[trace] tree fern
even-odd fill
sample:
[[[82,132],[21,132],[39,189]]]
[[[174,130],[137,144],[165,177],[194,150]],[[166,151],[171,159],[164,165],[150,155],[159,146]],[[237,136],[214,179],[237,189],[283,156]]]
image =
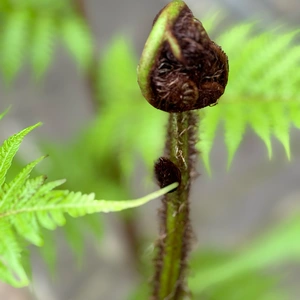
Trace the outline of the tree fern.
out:
[[[66,220],[64,214],[67,213],[73,217],[77,217],[97,212],[105,212],[118,211],[139,206],[159,196],[177,186],[177,183],[160,191],[136,200],[111,201],[99,200],[95,200],[94,194],[83,194],[80,192],[70,192],[66,190],[54,190],[66,180],[58,180],[46,183],[46,176],[39,176],[35,178],[30,178],[30,174],[33,169],[44,157],[39,158],[26,166],[14,179],[9,182],[5,182],[6,174],[10,167],[13,159],[18,150],[23,138],[32,130],[41,124],[39,123],[21,131],[7,139],[0,148],[0,232],[0,279],[9,283],[15,286],[23,286],[28,284],[29,280],[24,268],[22,254],[25,248],[24,240],[37,246],[41,246],[43,242],[41,232],[41,228],[52,230],[59,226],[65,225]]]
[[[298,110],[295,101],[299,101],[299,84],[300,78],[299,71],[300,47],[294,44],[298,30],[282,33],[282,28],[277,28],[260,34],[254,33],[257,25],[253,22],[238,24],[221,34],[216,40],[222,45],[230,60],[230,72],[229,83],[225,94],[216,107],[204,109],[201,117],[204,128],[210,128],[207,132],[201,128],[199,148],[202,154],[205,165],[209,168],[209,153],[213,144],[214,133],[210,125],[215,126],[221,121],[225,121],[225,140],[228,151],[228,166],[243,137],[245,127],[249,124],[266,145],[269,158],[272,154],[271,143],[271,136],[274,135],[284,146],[287,156],[290,157],[288,131],[292,121],[295,126],[299,126]],[[1,7],[0,12],[5,16],[2,21],[2,34],[0,38],[1,52],[1,63],[2,69],[7,79],[13,78],[19,70],[27,52],[30,54],[33,67],[36,77],[42,76],[49,66],[55,47],[55,40],[62,39],[64,43],[76,61],[80,69],[86,69],[92,60],[93,46],[90,32],[83,20],[79,18],[69,2],[49,1],[30,1],[20,7],[9,2]],[[139,113],[142,122],[152,122],[154,128],[158,129],[164,120],[163,116],[146,117],[150,110],[141,106]],[[144,146],[141,153],[148,162],[154,154],[148,152],[150,147]],[[210,124],[209,114],[219,109],[219,119],[213,120],[214,124]],[[106,94],[109,88],[102,91],[102,96],[109,98],[108,102],[114,102],[116,97],[110,93]],[[122,161],[124,169],[130,169],[129,157],[124,157]],[[124,80],[128,85],[128,89],[136,90],[135,81]],[[119,76],[125,75],[125,69],[117,68]],[[155,142],[150,144],[156,149],[162,145],[161,139],[157,139],[161,144],[156,146]],[[149,136],[153,136],[152,125],[148,129]],[[107,75],[114,72],[115,68],[109,68]],[[133,141],[135,145],[145,145],[147,144]],[[135,138],[141,139],[141,135],[136,133]],[[115,56],[122,57],[122,53],[118,52]],[[127,70],[135,68],[133,63]],[[134,96],[134,100],[138,101],[139,96]],[[103,74],[101,65],[99,74]],[[207,22],[210,28],[212,22]],[[113,83],[108,80],[108,84]]]

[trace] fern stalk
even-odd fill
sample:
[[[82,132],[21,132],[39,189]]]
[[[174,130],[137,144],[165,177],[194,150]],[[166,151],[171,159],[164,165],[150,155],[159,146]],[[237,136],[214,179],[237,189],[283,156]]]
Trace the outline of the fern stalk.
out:
[[[179,188],[175,191],[164,196],[160,222],[160,238],[157,245],[158,250],[156,260],[153,296],[156,299],[180,299],[183,290],[184,280],[184,274],[186,267],[186,259],[190,246],[191,226],[189,218],[189,191],[195,163],[196,153],[195,147],[197,127],[197,114],[194,112],[184,112],[180,113],[171,113],[169,117],[166,148],[166,154],[170,160],[179,168],[181,175],[181,183]]]

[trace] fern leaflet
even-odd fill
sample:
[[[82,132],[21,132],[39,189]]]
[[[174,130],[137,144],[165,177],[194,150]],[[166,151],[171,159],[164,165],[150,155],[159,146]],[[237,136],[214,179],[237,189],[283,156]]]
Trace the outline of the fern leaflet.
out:
[[[83,194],[80,192],[70,192],[66,190],[53,190],[66,181],[64,180],[56,180],[45,184],[46,176],[41,176],[34,178],[30,178],[31,172],[36,165],[44,159],[44,157],[39,158],[26,166],[11,182],[5,182],[6,174],[10,167],[13,159],[18,150],[23,139],[30,131],[40,125],[39,123],[23,130],[7,139],[0,148],[0,179],[1,185],[0,196],[0,279],[14,286],[23,286],[29,284],[29,279],[23,266],[22,253],[25,248],[24,240],[38,246],[42,245],[43,241],[41,233],[41,228],[53,230],[58,226],[64,225],[66,221],[64,213],[68,213],[71,217],[77,217],[98,212],[106,212],[119,211],[143,205],[149,201],[158,197],[178,186],[178,182],[167,187],[149,195],[135,200],[112,201],[102,200],[95,200],[94,194]]]
[[[6,174],[11,164],[13,159],[19,148],[24,137],[31,131],[35,128],[41,125],[41,123],[37,123],[36,125],[31,126],[12,136],[6,140],[0,149],[0,187],[2,186],[5,180]]]
[[[55,16],[53,15],[44,13],[44,14],[39,15],[36,19],[34,23],[34,28],[32,33],[31,54],[32,65],[34,72],[36,78],[40,78],[43,75],[50,65],[53,54],[53,47],[56,31]]]
[[[67,47],[77,62],[80,69],[87,69],[91,62],[93,53],[93,46],[91,36],[89,31],[86,25],[80,18],[76,17],[72,17],[63,21],[61,27],[61,34],[64,41]]]
[[[28,39],[29,25],[30,19],[30,15],[29,11],[25,10],[15,10],[8,15],[0,42],[1,46],[1,64],[4,76],[8,81],[13,79],[21,67],[23,60],[24,53],[26,52],[26,47]]]
[[[279,34],[276,30],[256,35],[252,35],[254,24],[250,23],[236,26],[219,36],[219,43],[228,55],[230,64],[229,80],[225,93],[218,106],[206,109],[200,124],[200,128],[215,127],[216,122],[224,120],[225,136],[225,141],[228,151],[228,167],[242,140],[246,125],[250,125],[257,135],[262,139],[266,147],[270,159],[272,155],[271,136],[274,135],[284,147],[288,159],[290,159],[289,130],[292,121],[299,128],[300,76],[299,70],[300,58],[300,46],[294,45],[299,29],[283,34]],[[200,140],[204,138],[200,143],[200,148],[206,168],[210,172],[208,157],[214,136],[213,130],[206,131],[201,128]],[[218,121],[214,117],[210,118],[210,114],[216,114],[215,110],[220,110]]]

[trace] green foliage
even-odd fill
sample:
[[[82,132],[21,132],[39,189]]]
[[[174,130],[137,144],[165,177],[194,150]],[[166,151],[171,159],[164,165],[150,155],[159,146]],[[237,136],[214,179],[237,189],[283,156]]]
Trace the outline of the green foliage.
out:
[[[138,157],[145,163],[151,177],[153,164],[163,149],[165,133],[163,129],[167,114],[154,109],[143,100],[136,82],[136,60],[132,49],[124,37],[115,37],[105,50],[97,67],[97,88],[100,105],[99,113],[82,129],[74,139],[59,145],[54,145],[48,142],[41,142],[42,152],[49,154],[50,165],[46,172],[50,178],[60,176],[68,179],[66,186],[69,190],[79,187],[84,192],[93,191],[98,195],[107,195],[107,197],[119,199],[130,197],[130,193],[128,189],[128,183],[131,179]]]
[[[199,148],[206,168],[210,174],[209,154],[213,146],[214,135],[218,124],[224,123],[224,135],[228,153],[228,167],[231,163],[237,149],[242,141],[245,130],[249,125],[266,145],[269,158],[272,157],[271,136],[275,136],[283,145],[288,158],[290,158],[289,129],[292,124],[299,128],[299,92],[300,80],[299,69],[300,47],[295,44],[296,30],[283,33],[278,28],[258,34],[254,23],[240,23],[222,33],[216,40],[228,55],[230,67],[229,82],[224,95],[220,100],[218,105],[212,108],[206,108],[201,111],[200,138]],[[99,96],[104,113],[92,125],[96,130],[89,133],[90,137],[100,136],[104,139],[114,137],[110,146],[94,147],[95,151],[106,151],[108,147],[123,147],[124,151],[118,153],[121,164],[121,170],[130,175],[133,165],[132,159],[138,152],[149,166],[156,157],[159,149],[162,149],[164,133],[161,129],[165,121],[164,113],[156,111],[143,101],[137,86],[135,73],[137,60],[126,38],[118,37],[112,41],[100,61],[97,78],[98,82]],[[0,66],[7,81],[14,78],[29,54],[35,77],[40,78],[49,68],[57,41],[62,40],[74,58],[80,70],[87,70],[91,63],[94,50],[91,34],[86,24],[78,15],[73,5],[68,1],[34,0],[15,3],[11,1],[1,1],[0,9],[2,34],[0,36]],[[204,21],[204,25],[211,31],[217,15]]]
[[[300,54],[300,47],[295,44],[295,38],[299,31],[281,33],[278,29],[254,35],[255,26],[251,23],[237,25],[220,35],[217,40],[229,57],[230,72],[228,85],[225,94],[220,100],[218,105],[212,108],[208,107],[203,110],[200,126],[200,140],[199,147],[207,169],[210,173],[209,157],[217,124],[224,121],[225,141],[228,151],[228,166],[229,166],[242,140],[246,126],[250,125],[258,136],[262,139],[266,146],[270,159],[272,155],[271,138],[273,134],[283,145],[288,159],[290,159],[289,130],[292,123],[299,128],[300,74],[299,70]]]
[[[147,166],[153,168],[153,161],[157,159],[158,155],[162,152],[165,133],[162,129],[167,116],[167,114],[154,109],[142,98],[136,80],[136,68],[137,62],[131,48],[125,38],[120,37],[116,37],[111,43],[103,55],[101,61],[99,68],[99,97],[101,100],[101,108],[102,112],[94,125],[94,132],[91,132],[89,138],[93,140],[96,135],[102,138],[97,141],[100,147],[95,147],[99,157],[112,150],[116,153],[116,156],[121,164],[121,173],[127,176],[131,173],[133,167],[136,160],[136,154],[140,154]],[[103,143],[106,139],[110,139],[110,143]]]
[[[242,248],[237,250],[225,251],[212,249],[200,250],[193,254],[189,264],[190,267],[188,285],[195,299],[202,299],[221,300],[225,299],[236,300],[242,299],[249,300],[255,299],[260,300],[281,300],[292,299],[284,288],[280,281],[284,275],[277,269],[286,262],[300,262],[300,246],[298,237],[300,230],[300,221],[299,212],[286,219],[246,245]],[[141,283],[135,292],[129,299],[145,299],[149,294],[149,287]]]
[[[2,25],[4,29],[0,42],[1,48],[1,66],[4,73],[7,79],[11,79],[16,73],[20,68],[21,64],[23,60],[23,55],[26,48],[26,44],[28,40],[29,30],[29,11],[17,10],[7,16],[5,24]]]
[[[41,227],[52,231],[58,226],[64,225],[66,221],[64,214],[67,213],[72,217],[77,217],[97,212],[105,212],[118,211],[139,206],[153,199],[162,195],[162,190],[145,197],[135,200],[111,201],[99,200],[95,200],[94,194],[83,194],[79,192],[70,192],[66,190],[55,190],[55,188],[61,185],[66,180],[58,180],[46,183],[46,176],[39,176],[34,178],[30,178],[30,174],[35,166],[45,158],[43,156],[29,164],[13,179],[9,182],[6,182],[6,175],[11,165],[12,161],[18,150],[24,137],[41,123],[35,125],[27,128],[7,139],[0,148],[0,221],[0,279],[14,286],[23,286],[29,284],[29,280],[25,270],[22,254],[25,248],[24,240],[35,245],[40,246],[44,243],[41,234]],[[171,189],[163,189],[163,193]],[[173,187],[178,186],[177,182]]]
[[[27,128],[16,134],[12,136],[4,142],[2,147],[0,149],[0,186],[4,185],[6,174],[11,165],[13,159],[18,150],[23,139],[29,132],[35,128],[40,125],[39,123],[35,125]],[[28,168],[28,174],[31,171],[29,167]],[[24,169],[25,176],[27,175],[25,170]]]
[[[283,220],[277,225],[272,227],[264,233],[237,250],[229,250],[225,251],[220,249],[201,249],[194,253],[189,263],[190,267],[188,285],[195,299],[202,299],[221,300],[225,299],[236,300],[242,299],[249,300],[255,299],[260,300],[282,300],[293,299],[286,290],[281,281],[285,273],[280,271],[280,267],[287,262],[294,262],[298,263],[300,260],[300,245],[298,237],[300,230],[300,224],[299,211]],[[130,299],[144,299],[149,293],[149,287],[141,283]]]
[[[82,132],[78,139],[61,146],[48,145],[46,153],[50,153],[50,177],[68,177],[67,188],[72,190],[80,186],[82,192],[94,191],[98,195],[104,192],[118,198],[129,194],[126,183],[132,174],[137,157],[141,157],[149,169],[162,151],[165,133],[163,129],[167,114],[154,109],[142,99],[136,81],[136,70],[137,60],[127,38],[118,36],[110,42],[99,61],[97,76],[98,97],[101,105],[100,112]],[[210,172],[209,157],[218,124],[224,124],[224,135],[228,153],[229,166],[248,126],[262,139],[266,146],[269,158],[272,157],[271,136],[275,136],[283,145],[288,158],[290,157],[289,138],[289,128],[293,125],[300,129],[300,74],[299,70],[300,48],[296,43],[297,31],[282,32],[279,28],[263,33],[257,33],[255,23],[242,23],[234,26],[215,39],[229,56],[230,74],[228,86],[218,105],[201,111],[200,122],[200,141],[198,146],[206,168]],[[94,200],[93,196],[53,189],[64,181],[45,182],[45,176],[30,178],[30,172],[43,157],[31,163],[9,182],[5,182],[6,174],[23,138],[33,127],[29,127],[6,141],[0,149],[0,177],[2,184],[0,199],[0,279],[19,287],[28,283],[24,259],[25,241],[40,246],[45,238],[45,228],[52,229],[65,223],[65,213],[75,216],[105,209],[106,205],[113,204],[110,209],[124,208],[132,202],[101,202]],[[69,1],[35,0],[21,1],[4,1],[0,2],[0,67],[7,81],[14,79],[25,61],[30,61],[35,78],[41,78],[49,68],[58,42],[62,41],[74,58],[80,70],[86,70],[90,65],[94,51],[90,32]],[[296,242],[299,231],[299,222],[296,218],[279,227],[245,250],[236,254],[219,260],[215,257],[210,261],[216,261],[205,268],[193,268],[194,277],[189,280],[193,293],[209,295],[214,299],[224,299],[223,295],[229,295],[227,299],[246,299],[246,295],[252,295],[252,299],[268,299],[269,286],[272,300],[272,293],[275,281],[260,274],[257,270],[286,259],[299,259],[300,250]],[[81,233],[74,235],[76,227],[68,226],[67,231],[74,248],[79,251]],[[53,252],[46,247],[44,253],[53,267]],[[256,287],[244,291],[243,295],[237,294],[238,286],[250,286]]]
[[[83,192],[93,191],[97,197],[106,197],[116,199],[130,198],[132,192],[129,188],[133,172],[139,158],[145,163],[149,171],[148,183],[152,176],[153,163],[163,150],[163,142],[165,134],[163,128],[167,115],[150,107],[143,99],[136,83],[136,58],[132,49],[124,37],[115,37],[105,50],[99,62],[97,79],[98,97],[101,102],[100,113],[95,116],[75,138],[63,144],[55,145],[48,142],[42,142],[41,152],[49,154],[48,163],[45,171],[50,179],[59,177],[68,178],[63,187],[72,190],[79,188]],[[80,240],[92,231],[94,238],[101,236],[101,217],[94,215],[90,215],[78,220],[69,220],[64,228],[69,243],[79,259],[85,243],[76,242],[75,237]],[[46,258],[49,253],[48,264],[53,268],[53,258],[50,252],[45,250],[42,255]],[[70,234],[77,231],[77,236]]]
[[[198,147],[209,174],[210,166],[209,157],[217,127],[223,123],[225,141],[228,151],[228,168],[232,161],[235,153],[243,139],[248,124],[265,143],[268,153],[268,158],[272,157],[271,136],[275,136],[283,145],[288,158],[290,160],[289,129],[292,124],[300,128],[299,118],[300,98],[299,100],[300,78],[299,68],[300,46],[294,45],[297,32],[280,33],[278,29],[270,32],[254,35],[255,26],[251,23],[236,25],[221,35],[216,39],[228,55],[230,64],[229,82],[224,95],[216,106],[203,109],[200,114],[200,140]],[[101,100],[102,114],[94,123],[95,130],[90,132],[90,139],[95,140],[95,136],[100,136],[104,139],[97,139],[97,143],[102,144],[103,140],[109,139],[112,143],[107,143],[104,148],[94,147],[100,158],[103,153],[119,149],[128,151],[116,151],[120,158],[122,174],[130,174],[135,160],[135,153],[140,153],[150,167],[163,145],[164,133],[161,129],[165,123],[166,114],[146,105],[142,99],[137,89],[135,71],[136,61],[132,55],[132,50],[128,42],[118,37],[110,45],[102,57],[99,70],[99,96]],[[282,53],[286,54],[282,60]]]
[[[39,79],[46,71],[49,67],[54,54],[54,50],[56,45],[56,40],[63,42],[74,58],[80,70],[86,70],[91,62],[93,51],[93,46],[90,32],[85,23],[78,15],[70,1],[51,1],[47,0],[15,1],[8,1],[2,0],[0,3],[0,25],[1,29],[0,42],[0,67],[5,78],[9,82],[14,78],[20,70],[24,61],[30,61],[35,78]]]
[[[254,241],[248,246],[236,253],[232,256],[222,261],[217,261],[206,268],[202,265],[206,261],[202,259],[200,264],[198,257],[192,264],[194,276],[190,276],[189,284],[190,288],[196,293],[205,293],[209,291],[215,290],[225,285],[238,286],[237,282],[244,276],[269,267],[278,266],[283,263],[289,261],[295,261],[299,262],[300,258],[300,246],[298,238],[300,230],[300,223],[299,214],[296,214],[276,226]],[[266,299],[255,297],[251,299]]]
[[[196,299],[203,299],[207,298],[213,300],[219,300],[224,299],[237,300],[241,299],[250,300],[254,299],[261,300],[285,300],[289,298],[279,286],[279,278],[267,272],[261,272],[254,267],[250,270],[244,270],[244,272],[240,272],[235,276],[229,276],[224,280],[205,289],[200,292],[192,275],[190,277],[190,282],[192,282],[192,292],[196,297]],[[240,254],[239,253],[227,252],[228,253],[221,252],[217,252],[213,250],[210,250],[206,252],[203,251],[193,255],[191,262],[191,274],[196,274],[197,280],[198,278],[200,285],[203,278],[204,273],[207,273],[211,270],[216,270],[220,264],[230,266],[231,263],[235,261],[235,256]],[[199,280],[199,276],[201,273],[201,280]],[[214,273],[217,277],[218,272]]]
[[[92,42],[91,38],[90,33],[85,23],[79,18],[74,17],[63,21],[61,30],[62,32],[62,36],[66,45],[75,59],[79,67],[80,68],[87,69],[91,62],[93,51]]]
[[[36,16],[35,25],[32,32],[31,51],[32,51],[31,60],[33,70],[36,77],[39,78],[43,75],[48,68],[50,64],[52,59],[55,37],[57,35],[55,21],[53,17],[50,13],[44,13],[41,15]]]

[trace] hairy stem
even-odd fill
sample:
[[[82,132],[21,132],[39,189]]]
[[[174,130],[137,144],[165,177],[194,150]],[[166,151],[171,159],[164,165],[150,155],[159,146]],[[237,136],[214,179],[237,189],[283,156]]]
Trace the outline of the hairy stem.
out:
[[[161,212],[160,237],[158,244],[153,297],[155,299],[181,299],[184,288],[184,275],[186,267],[186,260],[188,252],[190,248],[191,227],[189,217],[189,195],[191,179],[193,177],[196,152],[194,145],[196,141],[195,136],[197,126],[196,121],[196,113],[191,111],[179,113],[171,113],[169,119],[166,148],[166,154],[171,161],[176,164],[181,173],[181,183],[179,187],[176,191],[165,195]]]

